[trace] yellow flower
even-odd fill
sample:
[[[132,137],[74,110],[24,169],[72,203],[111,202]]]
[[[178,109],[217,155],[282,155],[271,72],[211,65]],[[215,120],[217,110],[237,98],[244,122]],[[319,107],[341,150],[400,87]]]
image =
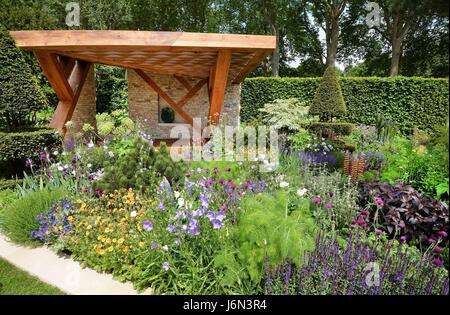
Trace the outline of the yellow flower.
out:
[[[145,243],[141,241],[140,243],[139,241],[139,247],[141,247],[141,248],[145,246]]]
[[[107,238],[106,241],[107,244],[111,244],[111,239]]]
[[[113,238],[115,239],[112,239],[112,242],[115,243],[117,242],[117,239]]]
[[[105,231],[103,232],[108,233],[110,232],[110,229],[109,228],[105,228]]]
[[[96,252],[98,255],[102,255],[106,252],[102,249],[97,249]]]
[[[69,216],[67,219],[69,223],[72,223],[73,219],[73,216]]]
[[[92,228],[91,224],[90,226],[89,224],[86,228],[89,230]]]
[[[124,246],[123,249],[124,252],[128,252],[129,248],[128,246]]]
[[[108,252],[112,252],[114,250],[113,246],[109,246],[111,247],[108,247],[107,251],[108,249]]]
[[[122,244],[124,242],[124,238],[121,238],[117,240],[118,245],[119,244]]]

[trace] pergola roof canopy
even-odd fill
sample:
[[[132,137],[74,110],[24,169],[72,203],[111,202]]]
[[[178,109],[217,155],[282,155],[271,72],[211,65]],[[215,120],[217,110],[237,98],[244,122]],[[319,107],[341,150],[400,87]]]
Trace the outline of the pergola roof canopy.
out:
[[[215,67],[219,51],[226,51],[232,54],[228,74],[228,83],[240,83],[248,73],[255,69],[262,60],[274,50],[276,44],[274,36],[225,34],[173,32],[123,31],[71,31],[16,31],[11,34],[19,48],[31,50],[37,53],[45,52],[84,61],[141,70],[153,73],[193,77],[205,79],[211,77],[211,70]]]

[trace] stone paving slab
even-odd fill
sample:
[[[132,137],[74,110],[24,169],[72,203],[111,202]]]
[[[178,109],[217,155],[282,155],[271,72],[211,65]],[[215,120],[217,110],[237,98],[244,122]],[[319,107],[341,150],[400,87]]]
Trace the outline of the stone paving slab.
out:
[[[67,256],[58,255],[46,247],[30,248],[17,245],[9,242],[5,236],[0,233],[0,257],[6,260],[17,267],[40,279],[40,280],[56,287],[68,294],[77,295],[138,295],[131,283],[122,283],[113,279],[111,274],[103,273],[99,273],[94,270],[86,268],[82,268],[80,264],[74,261]],[[146,295],[151,294],[151,288],[140,294]]]

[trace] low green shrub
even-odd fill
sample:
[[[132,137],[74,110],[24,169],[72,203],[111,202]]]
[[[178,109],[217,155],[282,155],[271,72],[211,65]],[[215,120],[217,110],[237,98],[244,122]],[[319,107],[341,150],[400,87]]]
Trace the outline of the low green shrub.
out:
[[[32,239],[31,236],[32,231],[39,228],[39,224],[36,220],[36,216],[47,211],[57,200],[67,195],[65,190],[56,188],[50,189],[46,188],[38,191],[32,192],[8,205],[0,212],[0,230],[12,241],[19,244],[30,245],[35,245],[37,242]]]
[[[17,187],[16,186],[21,184],[22,180],[20,179],[0,179],[0,191],[3,190],[13,189]]]
[[[239,237],[239,256],[242,263],[247,269],[252,281],[258,281],[260,276],[264,271],[265,257],[269,256],[271,265],[280,264],[283,260],[288,259],[301,266],[303,252],[313,249],[316,227],[309,211],[309,201],[294,194],[289,195],[286,191],[279,191],[274,194],[260,194],[243,199],[237,228]]]
[[[403,137],[396,137],[383,145],[380,150],[384,155],[385,160],[381,180],[385,180],[392,184],[399,182],[412,185],[421,192],[440,198],[445,192],[448,199],[448,177],[449,173],[448,158],[448,149],[442,146],[428,146],[430,147],[420,146],[416,147],[412,141]]]
[[[0,163],[8,163],[11,169],[0,168],[0,177],[22,175],[22,172],[25,166],[25,160],[28,158],[39,158],[36,149],[46,147],[48,152],[51,152],[60,148],[62,143],[61,136],[52,129],[42,129],[38,130],[9,133],[4,133],[0,132]]]
[[[94,187],[104,190],[111,191],[122,188],[136,188],[142,191],[152,192],[157,188],[163,177],[167,178],[170,183],[174,183],[182,178],[183,170],[183,164],[180,162],[176,162],[171,159],[169,150],[165,144],[161,143],[159,150],[155,150],[152,145],[140,137],[136,137],[131,140],[126,140],[130,147],[121,152],[112,160],[106,160],[104,164],[104,175],[99,181],[95,183]]]
[[[313,122],[309,127],[312,131],[318,134],[327,134],[327,135],[331,134],[331,133],[335,135],[342,136],[350,135],[354,128],[354,124],[350,123],[340,122]]]

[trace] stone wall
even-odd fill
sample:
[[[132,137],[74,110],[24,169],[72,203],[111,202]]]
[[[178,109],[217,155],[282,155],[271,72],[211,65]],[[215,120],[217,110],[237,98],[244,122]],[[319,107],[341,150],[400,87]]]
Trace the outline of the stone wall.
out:
[[[151,134],[154,139],[171,139],[170,132],[175,125],[186,124],[192,134],[192,130],[180,116],[176,113],[174,123],[168,124],[160,122],[159,115],[160,109],[168,106],[148,84],[133,70],[128,70],[128,87],[129,113],[132,118],[139,121],[147,129],[146,131]],[[227,87],[224,102],[222,117],[223,122],[229,125],[237,126],[239,123],[240,99],[240,85],[232,85]],[[207,125],[207,117],[209,113],[209,97],[206,83],[196,95],[192,98],[183,106],[183,110],[187,112],[193,118],[201,118],[203,128]],[[188,93],[187,89],[177,80],[173,76],[167,75],[160,75],[147,73],[147,75],[153,79],[164,92],[170,96],[173,100],[178,101]],[[192,87],[198,82],[198,79],[188,79]],[[176,134],[173,138],[179,138]]]

